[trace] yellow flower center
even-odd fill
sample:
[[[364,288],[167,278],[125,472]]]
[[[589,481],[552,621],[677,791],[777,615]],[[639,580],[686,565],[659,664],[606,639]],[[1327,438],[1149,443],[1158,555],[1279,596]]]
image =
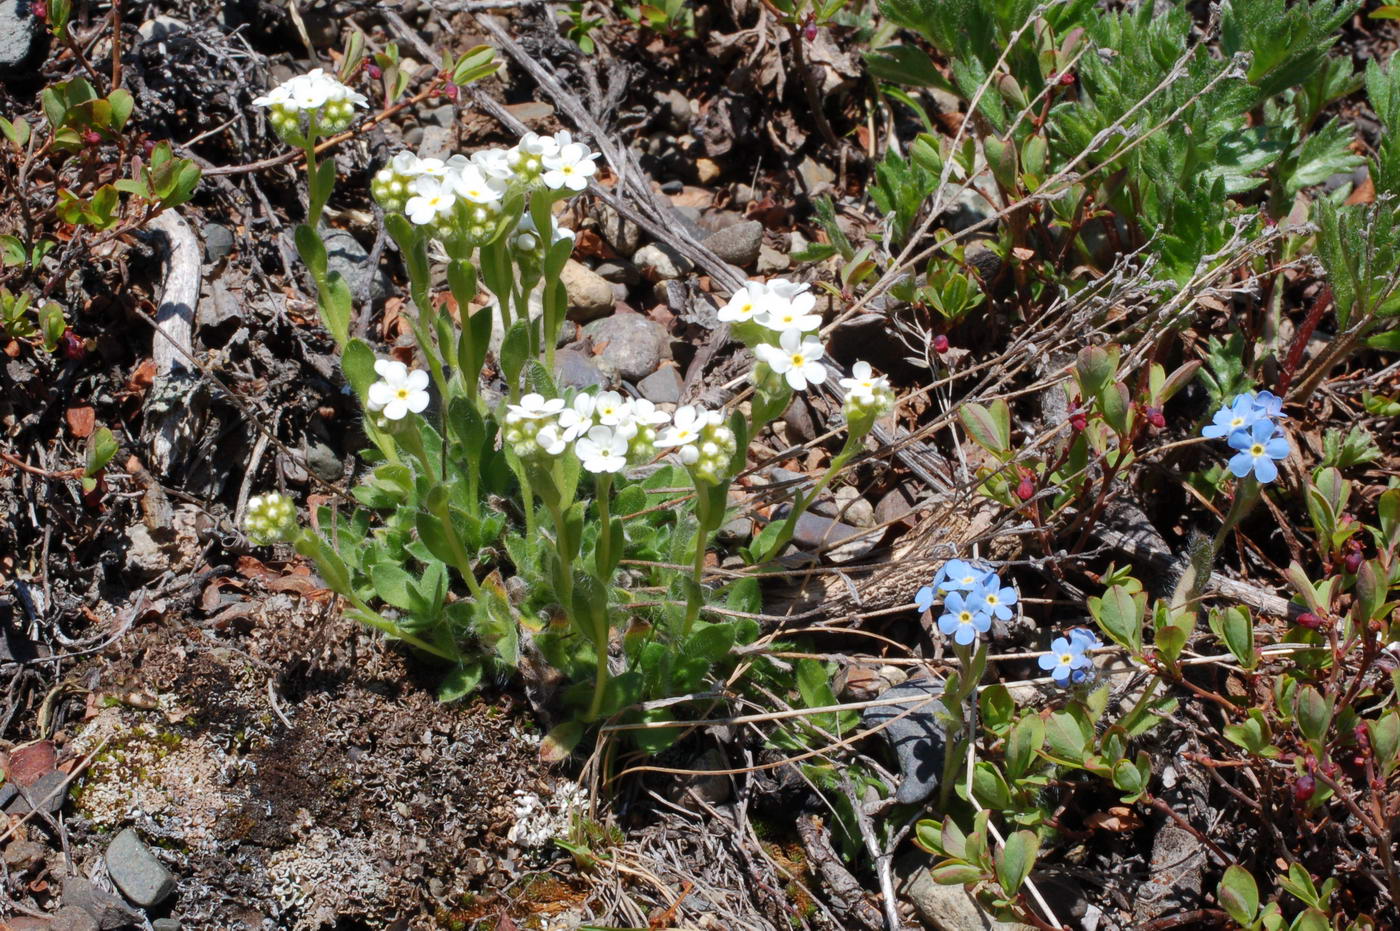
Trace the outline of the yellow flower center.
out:
[[[399,387],[396,391],[397,398],[401,400],[407,400],[410,396],[410,390],[405,387]]]
[[[1059,655],[1059,661],[1061,665],[1068,665],[1072,663],[1073,659],[1072,654],[1064,653]]]
[[[988,594],[985,598],[985,602],[989,605],[995,606],[995,605],[999,604],[999,597],[994,594]]]
[[[1265,453],[1265,448],[1263,444],[1255,443],[1250,448],[1250,455],[1257,458],[1263,456]]]
[[[958,619],[959,623],[964,625],[972,623],[972,613],[965,610],[959,613]]]
[[[805,364],[805,357],[799,353],[792,356],[792,362],[794,366],[801,366]]]

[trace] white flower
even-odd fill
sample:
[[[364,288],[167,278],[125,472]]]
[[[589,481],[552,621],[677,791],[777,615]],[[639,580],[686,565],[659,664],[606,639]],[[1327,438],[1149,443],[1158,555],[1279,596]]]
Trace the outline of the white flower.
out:
[[[625,467],[629,443],[626,437],[619,435],[607,426],[597,425],[589,430],[586,436],[579,438],[575,444],[575,452],[579,456],[583,468],[592,473],[617,473]]]
[[[793,282],[786,279],[778,278],[767,281],[765,286],[771,295],[782,300],[791,301],[809,290],[810,285],[806,283]]]
[[[307,111],[318,110],[329,102],[347,102],[355,106],[368,107],[368,100],[363,95],[340,83],[337,79],[318,68],[305,74],[293,77],[265,95],[254,99],[253,104],[262,107],[279,106],[285,109]]]
[[[521,154],[542,158],[547,155],[553,155],[558,153],[560,145],[554,136],[543,136],[533,132],[527,132],[519,141],[516,148]],[[569,134],[562,134],[567,138]]]
[[[534,437],[534,441],[541,451],[550,456],[559,456],[566,447],[567,440],[557,423],[552,423],[539,428]]]
[[[821,319],[819,315],[810,313],[815,304],[815,296],[810,293],[798,293],[789,298],[775,293],[767,304],[765,313],[759,318],[759,322],[768,328],[780,333],[792,329],[803,332],[814,331],[820,327]]]
[[[852,366],[853,377],[840,379],[840,384],[846,393],[843,404],[843,412],[848,422],[866,423],[868,418],[879,418],[894,408],[895,399],[886,376],[875,376],[869,362],[859,361]]]
[[[539,420],[553,417],[561,412],[565,405],[564,400],[559,398],[546,399],[538,393],[530,393],[521,397],[520,404],[507,405],[507,422],[519,422],[525,420]]]
[[[427,225],[435,223],[439,218],[450,212],[455,204],[456,196],[441,180],[426,174],[418,177],[412,183],[413,196],[409,197],[405,205],[405,211],[411,221],[419,225]]]
[[[469,162],[461,156],[455,156],[448,164],[449,171],[444,181],[454,194],[472,203],[496,206],[505,191],[505,183],[495,178],[488,178],[479,167]]]
[[[372,412],[381,412],[388,420],[400,420],[410,412],[419,413],[425,409],[430,401],[426,389],[429,382],[428,372],[421,370],[410,370],[401,362],[380,359],[375,362],[375,371],[382,378],[370,386],[366,404]]]
[[[273,107],[296,108],[296,102],[293,98],[289,81],[272,89],[266,94],[255,98],[252,102],[254,106],[263,107]]]
[[[587,432],[594,425],[595,395],[581,393],[574,397],[572,404],[562,410],[558,417],[558,424],[563,441],[572,441]]]
[[[868,396],[873,394],[877,387],[883,384],[887,387],[885,376],[874,376],[871,365],[864,360],[855,362],[852,368],[853,377],[839,379],[839,384],[846,392],[848,396],[855,395],[861,395]]]
[[[783,333],[777,347],[766,344],[758,345],[753,352],[776,373],[784,375],[788,384],[796,391],[805,390],[809,383],[822,383],[827,375],[826,368],[817,361],[824,353],[824,348],[819,340],[811,336],[806,337],[796,328]]]
[[[474,152],[471,157],[472,164],[478,168],[486,178],[500,183],[502,191],[514,177],[514,170],[511,166],[507,150],[499,148],[489,148]]]
[[[626,409],[624,401],[620,394],[615,391],[604,391],[597,396],[594,407],[594,415],[600,424],[610,426],[617,426],[623,417]]]
[[[262,495],[253,496],[248,500],[244,523],[244,529],[252,543],[259,546],[291,540],[297,531],[296,511],[293,502],[285,495],[275,492],[269,492]]]
[[[719,312],[718,318],[721,322],[744,323],[764,316],[771,301],[771,295],[766,285],[761,282],[750,281],[737,291]]]
[[[628,407],[624,418],[640,425],[653,427],[668,423],[671,419],[669,414],[656,408],[654,403],[646,399],[629,399],[626,403]]]
[[[541,176],[543,183],[551,189],[556,190],[563,188],[573,191],[583,191],[587,186],[587,179],[597,173],[594,161],[597,157],[597,153],[590,153],[587,147],[581,143],[568,142],[561,145],[556,153],[544,155],[541,160],[545,170]]]

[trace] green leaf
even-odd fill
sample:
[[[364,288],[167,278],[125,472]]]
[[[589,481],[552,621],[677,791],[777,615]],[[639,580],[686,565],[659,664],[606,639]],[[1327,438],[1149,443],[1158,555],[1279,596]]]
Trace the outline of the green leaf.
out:
[[[935,87],[953,94],[954,89],[938,70],[927,53],[911,45],[898,44],[886,46],[865,52],[865,60],[870,74],[877,79],[903,85],[922,87]]]
[[[1046,722],[1045,731],[1045,739],[1046,749],[1041,751],[1043,755],[1047,755],[1054,761],[1078,765],[1084,758],[1085,749],[1093,735],[1093,727],[1081,714],[1071,710],[1061,710],[1051,714]]]
[[[989,407],[970,402],[962,404],[959,408],[959,417],[970,437],[986,450],[1001,458],[1009,454],[1011,441],[1009,408],[1005,399],[998,399]]]
[[[302,224],[295,229],[294,238],[299,257],[308,267],[314,280],[319,283],[324,281],[327,271],[328,256],[322,238],[310,225]]]
[[[1009,897],[1015,896],[1032,868],[1038,854],[1039,838],[1034,832],[1020,829],[1007,838],[1004,846],[997,858],[997,876],[1004,893]]]
[[[560,724],[551,729],[541,741],[539,755],[542,762],[549,763],[559,763],[568,758],[579,743],[584,733],[584,726],[580,721],[571,720]]]
[[[958,861],[947,861],[929,870],[931,875],[935,882],[941,885],[958,885],[977,882],[983,878],[983,873],[981,869],[973,865]]]
[[[1258,664],[1254,646],[1252,617],[1248,609],[1241,606],[1230,606],[1222,610],[1212,610],[1207,617],[1212,630],[1222,641],[1243,668],[1252,670]]]
[[[517,320],[506,333],[503,339],[500,351],[500,365],[507,386],[513,393],[519,387],[519,376],[529,352],[529,329],[526,321]]]
[[[121,88],[117,88],[110,93],[107,98],[110,109],[109,128],[115,133],[120,133],[124,127],[134,107],[134,98],[129,92]]]
[[[1035,755],[1043,747],[1046,731],[1045,721],[1037,714],[1030,714],[1015,723],[1008,738],[1005,753],[1006,774],[1014,781],[1026,774]]]
[[[28,252],[23,243],[13,234],[0,235],[0,264],[7,266],[22,265],[28,263]]]
[[[979,803],[994,810],[1003,811],[1011,807],[1012,803],[1010,789],[1000,771],[995,765],[988,761],[979,761],[975,765],[973,772],[972,789]],[[966,784],[960,784],[960,789]]]
[[[413,611],[416,605],[416,594],[412,586],[413,582],[412,577],[400,566],[386,562],[380,562],[371,566],[370,579],[379,598],[388,604],[403,611]]]
[[[469,662],[457,666],[446,675],[438,687],[438,700],[446,703],[462,699],[476,689],[483,676],[482,666],[480,662]]]
[[[374,367],[376,358],[373,350],[366,341],[357,338],[347,342],[342,353],[341,367],[351,388],[359,398],[365,399],[370,386],[378,379]]]
[[[1299,689],[1295,697],[1295,714],[1299,728],[1306,739],[1320,744],[1325,738],[1331,722],[1333,711],[1332,701],[1323,696],[1315,686],[1308,685]]]
[[[55,302],[49,302],[37,311],[45,350],[50,352],[54,351],[67,328],[67,324],[61,307]]]
[[[1400,765],[1400,712],[1393,708],[1375,720],[1368,722],[1367,727],[1375,758],[1381,765],[1387,779]]]
[[[1006,687],[999,682],[983,690],[979,697],[979,704],[982,720],[985,726],[995,734],[1002,735],[1010,728],[1015,712],[1015,703]]]
[[[85,467],[84,471],[86,476],[94,477],[103,470],[115,455],[119,448],[118,444],[110,429],[100,426],[90,437],[87,448]]]
[[[1222,906],[1231,918],[1243,925],[1250,927],[1259,911],[1259,897],[1256,883],[1252,875],[1239,865],[1231,865],[1224,873],[1218,891],[1218,898]]]
[[[1106,634],[1118,644],[1136,653],[1141,651],[1146,596],[1142,593],[1131,594],[1125,586],[1115,585],[1108,590],[1102,598],[1092,596],[1088,601],[1089,610]]]

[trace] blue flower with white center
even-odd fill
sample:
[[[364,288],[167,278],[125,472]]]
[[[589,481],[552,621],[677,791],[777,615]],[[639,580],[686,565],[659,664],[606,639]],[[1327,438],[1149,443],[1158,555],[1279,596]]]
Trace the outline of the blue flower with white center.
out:
[[[1253,396],[1253,408],[1262,415],[1272,418],[1283,418],[1287,416],[1282,413],[1283,399],[1267,390],[1262,390]]]
[[[922,587],[916,593],[914,600],[916,606],[921,613],[930,610],[936,598],[935,589],[938,580],[936,579],[935,584]]]
[[[1083,640],[1060,637],[1052,642],[1049,653],[1040,657],[1038,663],[1042,669],[1049,671],[1056,684],[1064,687],[1071,683],[1073,673],[1086,668],[1091,662],[1084,652],[1085,648]]]
[[[1274,461],[1286,458],[1290,451],[1289,443],[1270,420],[1264,419],[1255,422],[1248,431],[1239,431],[1230,435],[1228,442],[1231,448],[1238,452],[1228,462],[1229,471],[1239,479],[1252,473],[1260,483],[1269,483],[1278,477],[1278,469]]]
[[[1212,424],[1202,429],[1202,436],[1209,438],[1229,437],[1240,431],[1249,431],[1257,421],[1267,420],[1267,414],[1256,407],[1256,396],[1252,394],[1242,394],[1235,397],[1229,406],[1221,408],[1214,416]]]
[[[993,574],[986,579],[971,593],[970,597],[981,606],[981,610],[991,616],[1001,620],[1008,620],[1013,616],[1012,607],[1017,601],[1017,592],[1010,586],[1003,587],[999,578]]]
[[[969,594],[953,591],[946,596],[944,606],[945,612],[938,620],[939,631],[961,645],[971,644],[980,634],[985,632],[990,628],[991,618]]]

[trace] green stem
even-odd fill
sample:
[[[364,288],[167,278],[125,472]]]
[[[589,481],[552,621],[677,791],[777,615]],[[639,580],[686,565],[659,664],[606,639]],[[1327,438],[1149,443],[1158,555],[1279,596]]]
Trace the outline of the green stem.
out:
[[[610,498],[612,479],[612,473],[598,473],[596,481],[596,501],[599,515],[600,529],[598,540],[600,579],[606,587],[610,582],[612,563],[611,555]]]
[[[386,634],[402,640],[419,649],[451,662],[458,662],[462,659],[458,653],[445,650],[403,630],[396,624],[372,609],[361,600],[353,596],[346,595],[347,600],[360,612],[362,621]]]
[[[682,640],[688,637],[703,605],[703,588],[704,562],[707,551],[707,544],[711,531],[716,528],[711,526],[714,517],[710,513],[709,490],[699,479],[695,480],[697,529],[695,547],[691,570],[693,585],[687,597],[686,610],[681,631]]]
[[[850,433],[842,449],[833,459],[828,469],[813,487],[809,493],[797,495],[785,520],[779,535],[767,552],[763,553],[757,561],[763,563],[773,559],[791,539],[800,516],[805,513],[840,472],[859,449],[863,435]]]
[[[1261,489],[1257,480],[1251,475],[1247,475],[1238,483],[1232,506],[1214,540],[1212,552],[1218,554],[1225,540],[1229,534],[1252,509],[1259,499]]]

